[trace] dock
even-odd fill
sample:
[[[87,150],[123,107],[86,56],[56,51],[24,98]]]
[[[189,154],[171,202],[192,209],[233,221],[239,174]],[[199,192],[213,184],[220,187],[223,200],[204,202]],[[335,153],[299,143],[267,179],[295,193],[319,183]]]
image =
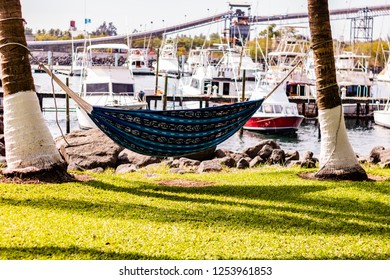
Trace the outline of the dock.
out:
[[[387,98],[354,97],[342,98],[342,103],[344,107],[344,113],[346,118],[364,118],[373,119],[373,111],[383,108],[387,101]],[[205,108],[219,104],[231,104],[239,101],[237,97],[229,96],[177,96],[167,95],[166,100],[171,104],[175,104],[179,108],[186,102],[199,102],[199,108]],[[316,118],[318,114],[318,110],[315,98],[313,97],[290,96],[289,100],[297,104],[299,114],[305,115],[305,118]],[[163,102],[164,95],[145,95],[146,101],[151,110],[161,108],[160,102]],[[37,93],[37,94],[42,110],[51,110],[54,108],[43,108],[43,98],[53,98],[53,93]],[[56,93],[55,98],[66,98],[66,93]],[[59,111],[66,111],[66,108],[58,108]],[[0,110],[0,114],[4,113],[1,105]],[[4,93],[0,92],[0,97],[2,97]],[[347,112],[346,107],[350,107]],[[75,110],[71,108],[70,112]]]

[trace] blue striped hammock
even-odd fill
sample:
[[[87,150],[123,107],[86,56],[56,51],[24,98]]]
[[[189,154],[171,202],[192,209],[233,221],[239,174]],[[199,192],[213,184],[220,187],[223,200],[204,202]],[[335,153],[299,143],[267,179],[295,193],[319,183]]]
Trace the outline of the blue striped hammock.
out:
[[[241,128],[260,107],[264,99],[243,102],[206,108],[186,110],[168,110],[164,111],[156,110],[129,110],[96,106],[92,106],[86,102],[69,88],[46,67],[41,66],[78,105],[87,112],[89,116],[100,129],[110,138],[118,144],[135,152],[146,155],[161,157],[173,157],[182,156],[199,152],[215,147],[230,137]]]

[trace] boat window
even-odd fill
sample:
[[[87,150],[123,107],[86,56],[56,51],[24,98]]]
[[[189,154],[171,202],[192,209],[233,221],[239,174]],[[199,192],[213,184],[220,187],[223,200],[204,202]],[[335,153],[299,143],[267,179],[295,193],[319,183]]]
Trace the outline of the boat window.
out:
[[[263,105],[263,109],[265,113],[273,113],[273,106],[268,104],[264,104],[266,105]]]
[[[196,88],[200,87],[199,86],[199,81],[196,79],[192,79],[191,82],[191,87]]]
[[[281,113],[283,109],[281,105],[274,105],[274,112],[277,113]]]
[[[293,110],[291,106],[286,106],[286,114],[292,114]]]
[[[132,84],[123,84],[113,83],[112,85],[113,89],[113,93],[134,93],[134,85]]]
[[[86,87],[86,92],[89,93],[98,93],[107,92],[109,91],[109,87],[108,83],[97,83],[93,84],[87,84]]]

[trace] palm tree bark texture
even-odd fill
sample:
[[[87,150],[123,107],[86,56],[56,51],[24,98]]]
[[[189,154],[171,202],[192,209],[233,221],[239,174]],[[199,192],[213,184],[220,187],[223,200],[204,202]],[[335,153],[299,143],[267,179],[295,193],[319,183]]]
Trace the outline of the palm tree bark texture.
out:
[[[345,125],[341,99],[337,82],[332,37],[328,6],[328,0],[308,0],[308,10],[310,30],[316,77],[316,87],[317,105],[319,110],[318,114],[321,132],[320,168],[314,177],[328,179],[339,179],[362,180],[367,179],[367,174],[360,165],[349,141]]]
[[[24,21],[22,17],[20,0],[0,0],[0,46],[2,79],[4,95],[4,133],[7,167],[3,172],[5,175],[22,177],[21,174],[35,174],[43,171],[47,173],[48,170],[64,170],[64,163],[56,147],[52,136],[46,124],[41,111],[36,93],[29,60],[29,52],[24,33]]]

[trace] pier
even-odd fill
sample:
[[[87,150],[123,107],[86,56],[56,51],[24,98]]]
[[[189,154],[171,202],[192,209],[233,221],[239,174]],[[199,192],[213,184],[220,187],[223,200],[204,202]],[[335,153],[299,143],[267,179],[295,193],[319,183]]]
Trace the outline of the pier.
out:
[[[352,108],[349,112],[345,112],[345,118],[364,118],[373,119],[373,111],[382,108],[387,101],[387,98],[354,97],[342,98],[342,104]],[[200,108],[204,108],[214,106],[211,104],[228,104],[238,102],[238,98],[231,96],[178,96],[168,95],[166,98],[167,102],[174,103],[179,108],[186,102],[198,102]],[[311,97],[299,97],[295,96],[293,97],[289,97],[289,100],[297,104],[299,113],[305,116],[305,118],[317,118],[318,110],[315,98]],[[146,95],[145,97],[149,108],[152,110],[159,108],[158,103],[163,101],[164,95]],[[48,109],[52,110],[55,108],[43,108],[43,98],[53,98],[53,93],[37,93],[42,110],[46,110]],[[55,98],[66,98],[66,93],[56,93]],[[59,110],[66,111],[66,108],[56,108]],[[2,96],[1,92],[0,96]],[[1,112],[2,114],[2,107]]]

